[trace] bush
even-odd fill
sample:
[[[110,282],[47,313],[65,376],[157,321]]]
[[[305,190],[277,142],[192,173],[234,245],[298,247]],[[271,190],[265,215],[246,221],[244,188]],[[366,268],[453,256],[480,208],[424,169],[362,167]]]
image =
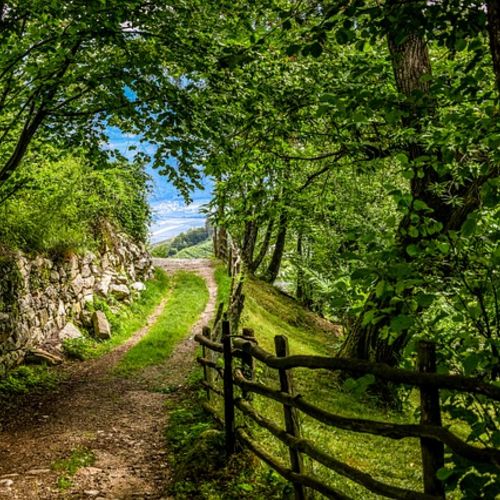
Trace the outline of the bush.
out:
[[[59,161],[49,161],[35,168],[31,165],[20,172],[17,180],[22,187],[0,205],[0,242],[7,246],[26,251],[62,253],[69,249],[76,250],[96,247],[100,240],[100,221],[107,220],[137,240],[145,241],[147,234],[150,217],[147,199],[147,177],[141,166],[123,161],[105,164],[97,168],[90,167],[81,159],[69,156]]]

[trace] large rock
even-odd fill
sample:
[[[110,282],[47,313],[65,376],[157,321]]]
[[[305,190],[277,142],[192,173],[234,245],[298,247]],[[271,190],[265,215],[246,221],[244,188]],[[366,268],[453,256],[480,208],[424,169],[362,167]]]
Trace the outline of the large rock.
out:
[[[62,340],[71,339],[75,339],[83,337],[83,336],[80,330],[72,323],[70,322],[69,321],[59,333],[59,338],[62,342]]]
[[[123,300],[129,297],[130,295],[130,291],[128,287],[124,284],[112,284],[109,289],[111,293],[115,298],[119,300]]]
[[[105,340],[111,338],[111,328],[109,323],[104,312],[100,311],[95,311],[92,316],[92,322],[94,334],[97,338]]]

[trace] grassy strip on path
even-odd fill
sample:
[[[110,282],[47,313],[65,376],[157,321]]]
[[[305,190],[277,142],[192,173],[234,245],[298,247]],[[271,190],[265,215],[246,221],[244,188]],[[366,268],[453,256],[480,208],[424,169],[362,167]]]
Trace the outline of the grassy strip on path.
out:
[[[179,271],[174,275],[172,293],[168,303],[156,322],[145,337],[141,341],[128,351],[117,366],[116,371],[124,376],[153,365],[161,364],[173,351],[176,344],[186,336],[206,306],[209,296],[205,282],[201,277],[189,272]]]

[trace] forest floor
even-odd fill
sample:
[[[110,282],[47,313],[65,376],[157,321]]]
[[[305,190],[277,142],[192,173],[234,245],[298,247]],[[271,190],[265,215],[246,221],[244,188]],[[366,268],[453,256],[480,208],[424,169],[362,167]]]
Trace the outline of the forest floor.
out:
[[[179,260],[173,259],[155,259],[155,264],[170,273],[182,270],[193,272],[204,278],[209,291],[209,299],[205,309],[187,337],[177,345],[175,351],[162,365],[148,368],[133,376],[123,377],[112,371],[124,354],[145,337],[169,299],[165,298],[149,318],[146,326],[137,332],[125,343],[103,357],[62,367],[66,377],[56,390],[22,400],[20,404],[7,408],[0,408],[0,499],[48,499],[71,498],[124,499],[141,498],[160,499],[169,497],[164,493],[171,479],[171,471],[166,459],[168,451],[165,447],[164,431],[170,417],[164,406],[180,397],[181,390],[193,366],[195,344],[193,337],[212,317],[215,306],[217,288],[210,259]],[[167,391],[158,392],[158,380]]]

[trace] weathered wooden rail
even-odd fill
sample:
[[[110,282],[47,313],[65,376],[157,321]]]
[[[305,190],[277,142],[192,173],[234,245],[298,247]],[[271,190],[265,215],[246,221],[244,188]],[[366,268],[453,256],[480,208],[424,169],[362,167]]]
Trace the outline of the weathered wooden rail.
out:
[[[290,355],[286,336],[275,336],[275,354],[269,353],[258,346],[251,330],[243,329],[242,335],[231,335],[229,321],[223,321],[221,342],[211,339],[211,329],[205,327],[202,334],[194,337],[202,345],[202,357],[197,359],[204,369],[203,385],[207,393],[207,401],[203,406],[224,424],[226,439],[226,450],[229,456],[234,452],[238,441],[252,451],[286,479],[293,483],[296,499],[305,499],[308,487],[330,498],[345,499],[350,497],[305,472],[302,457],[306,455],[339,474],[382,496],[398,499],[436,499],[445,497],[443,484],[437,477],[436,472],[444,466],[444,445],[448,446],[455,453],[474,462],[492,464],[500,469],[500,449],[472,446],[442,426],[439,390],[445,389],[478,394],[500,402],[500,387],[470,377],[436,374],[435,344],[421,341],[418,346],[417,371],[395,368],[382,364],[357,360],[316,356]],[[299,367],[313,369],[341,370],[355,375],[372,374],[382,380],[417,387],[420,393],[421,415],[420,424],[397,424],[365,419],[344,417],[327,411],[305,400],[303,396],[294,392],[292,370]],[[393,439],[420,438],[423,476],[423,493],[384,483],[326,453],[309,440],[303,437],[297,412],[301,412],[324,424],[348,431],[378,435]],[[280,440],[289,450],[290,466],[286,467],[254,441],[244,429],[235,427],[235,409]],[[285,428],[281,427],[256,411],[251,404],[251,394],[258,394],[283,405]],[[276,390],[253,380],[255,359],[278,371],[280,389]],[[213,394],[224,398],[224,418],[220,417],[211,402]],[[213,372],[218,372],[223,381],[223,391],[214,385]],[[222,355],[224,362],[223,368],[213,359],[217,355]],[[235,397],[235,386],[241,389],[241,396]]]

